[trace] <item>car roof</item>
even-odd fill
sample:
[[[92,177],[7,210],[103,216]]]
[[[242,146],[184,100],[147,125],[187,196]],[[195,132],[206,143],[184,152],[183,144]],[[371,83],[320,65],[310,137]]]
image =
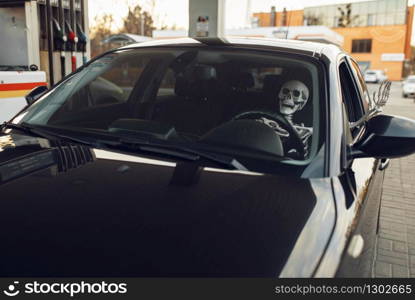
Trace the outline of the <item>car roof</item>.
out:
[[[215,38],[190,38],[186,38],[164,39],[132,44],[123,47],[120,49],[165,46],[186,46],[193,45],[222,46],[239,46],[249,48],[262,48],[266,49],[273,48],[289,52],[301,52],[313,56],[319,56],[323,54],[328,55],[336,55],[343,52],[339,47],[334,45],[315,42],[270,38],[235,37]]]

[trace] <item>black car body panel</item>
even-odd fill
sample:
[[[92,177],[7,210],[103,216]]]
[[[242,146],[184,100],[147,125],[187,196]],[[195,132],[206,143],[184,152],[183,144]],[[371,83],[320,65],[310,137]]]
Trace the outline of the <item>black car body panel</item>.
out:
[[[295,274],[299,270],[306,274],[314,270],[327,242],[334,224],[334,201],[326,191],[330,186],[329,180],[313,180],[218,169],[204,169],[196,183],[182,186],[172,183],[175,169],[181,166],[171,162],[99,150],[87,149],[91,153],[86,160],[79,159],[79,146],[68,144],[51,147],[52,141],[14,134],[3,137],[2,158],[9,153],[20,153],[0,162],[2,206],[0,217],[1,226],[8,229],[0,232],[1,243],[0,256],[8,258],[0,261],[0,275],[5,276],[234,276],[274,277],[282,274]],[[294,258],[305,254],[309,251],[307,263]],[[326,230],[314,235],[324,221]],[[284,268],[291,255],[293,262]]]

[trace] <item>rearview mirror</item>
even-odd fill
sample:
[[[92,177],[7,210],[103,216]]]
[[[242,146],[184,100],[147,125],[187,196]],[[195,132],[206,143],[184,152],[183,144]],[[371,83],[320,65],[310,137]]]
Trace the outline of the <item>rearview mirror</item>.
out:
[[[366,132],[361,141],[352,148],[351,155],[354,158],[364,157],[387,158],[395,158],[409,155],[415,153],[415,121],[407,118],[384,115],[377,115],[367,121]]]
[[[48,89],[46,86],[37,86],[28,93],[25,97],[27,104],[30,105],[32,104],[42,96]]]

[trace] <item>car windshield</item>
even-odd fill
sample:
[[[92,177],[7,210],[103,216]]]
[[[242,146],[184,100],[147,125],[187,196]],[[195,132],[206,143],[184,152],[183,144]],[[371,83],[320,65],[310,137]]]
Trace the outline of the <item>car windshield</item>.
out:
[[[367,70],[366,75],[376,75],[376,72],[372,71],[368,71]]]
[[[257,158],[261,156],[274,157],[289,164],[293,162],[307,164],[317,151],[320,131],[320,85],[318,65],[301,56],[291,56],[262,51],[195,48],[158,48],[125,49],[114,51],[95,60],[61,83],[24,111],[14,120],[18,123],[93,132],[101,132],[119,137],[146,138],[196,148],[201,148],[220,153]]]
[[[410,84],[415,83],[415,78],[410,78],[405,81],[408,83],[412,83]]]

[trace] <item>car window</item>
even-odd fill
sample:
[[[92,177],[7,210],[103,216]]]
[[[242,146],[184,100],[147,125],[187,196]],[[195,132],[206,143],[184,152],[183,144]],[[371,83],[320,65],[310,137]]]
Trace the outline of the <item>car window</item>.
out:
[[[109,56],[97,63],[93,64],[91,71],[98,69],[104,70],[98,74],[94,72],[84,74],[85,78],[85,82],[78,82],[76,87],[68,97],[64,104],[55,113],[50,121],[58,119],[62,116],[68,117],[86,110],[93,110],[105,106],[119,104],[123,103],[127,101],[147,62],[146,58],[132,61],[125,59],[112,63],[113,57]],[[111,68],[107,68],[110,64]]]
[[[206,147],[235,155],[252,155],[267,154],[285,157],[295,161],[309,161],[317,151],[320,131],[320,77],[316,63],[305,58],[248,50],[212,50],[200,48],[145,49],[116,51],[98,59],[58,86],[46,97],[42,98],[26,111],[22,121],[30,124],[98,130],[113,134],[147,135],[155,139],[162,139],[172,143],[186,143],[190,147]]]
[[[174,74],[174,70],[170,68],[168,68],[163,78],[158,90],[157,95],[158,96],[166,96],[170,95],[170,96],[174,95],[175,92],[176,78]]]
[[[350,60],[350,65],[352,70],[354,74],[354,78],[357,78],[356,83],[358,86],[360,95],[360,99],[362,103],[364,111],[367,112],[369,109],[370,101],[370,97],[368,89],[366,83],[362,74],[359,66],[354,60]]]
[[[364,112],[361,102],[360,94],[356,82],[353,77],[353,74],[345,60],[340,64],[339,69],[340,82],[341,86],[342,98],[344,106],[349,123],[355,122],[359,120],[363,116]],[[357,135],[359,128],[356,128],[351,131],[353,137]]]

